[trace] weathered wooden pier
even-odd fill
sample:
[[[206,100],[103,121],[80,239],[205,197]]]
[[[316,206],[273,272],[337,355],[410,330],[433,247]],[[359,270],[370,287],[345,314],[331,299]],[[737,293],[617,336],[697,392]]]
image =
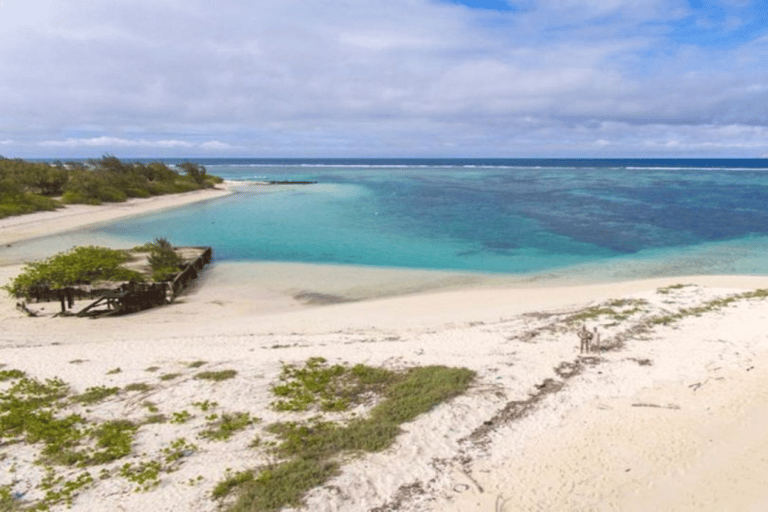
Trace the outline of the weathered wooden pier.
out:
[[[179,249],[186,253],[196,251],[198,255],[185,262],[183,268],[170,280],[157,283],[148,283],[128,282],[120,284],[116,289],[100,291],[96,300],[78,312],[75,316],[100,316],[131,313],[170,303],[187,287],[212,260],[213,252],[211,247],[186,247]]]

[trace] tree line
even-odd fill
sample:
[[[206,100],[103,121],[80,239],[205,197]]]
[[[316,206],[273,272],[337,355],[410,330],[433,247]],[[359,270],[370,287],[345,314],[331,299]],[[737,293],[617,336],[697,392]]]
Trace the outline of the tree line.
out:
[[[124,162],[111,155],[106,155],[99,159],[92,159],[85,162],[29,162],[19,159],[8,159],[0,157],[0,218],[54,209],[65,204],[86,204],[97,205],[106,202],[122,202],[130,198],[143,198],[159,195],[179,193],[213,187],[224,180],[208,174],[204,166],[191,162],[185,162],[177,166],[181,173],[161,162],[144,163],[138,162]]]

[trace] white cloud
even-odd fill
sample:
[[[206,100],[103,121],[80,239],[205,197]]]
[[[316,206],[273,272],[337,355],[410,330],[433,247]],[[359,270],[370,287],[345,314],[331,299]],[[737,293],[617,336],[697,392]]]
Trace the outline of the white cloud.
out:
[[[49,140],[40,142],[40,146],[49,147],[80,148],[108,148],[112,147],[123,148],[133,148],[137,147],[154,148],[190,148],[194,145],[186,141],[178,140],[148,140],[144,139],[134,140],[103,136],[102,137],[86,138],[70,138],[63,140]]]
[[[217,140],[208,141],[203,143],[199,145],[199,148],[207,150],[227,150],[236,149],[231,145]]]
[[[3,146],[33,155],[39,150],[177,154],[221,152],[267,155],[441,154],[447,147],[458,154],[576,154],[580,151],[680,152],[697,148],[690,134],[709,137],[712,145],[699,145],[699,151],[747,152],[760,143],[751,132],[735,136],[715,127],[761,127],[768,124],[768,53],[764,51],[768,36],[721,49],[674,42],[674,23],[691,13],[683,0],[552,0],[512,2],[519,10],[500,12],[474,10],[431,0],[371,0],[352,4],[293,0],[229,1],[215,5],[201,0],[180,1],[118,0],[103,2],[36,0],[12,3],[14,18],[0,14],[0,30],[10,35],[0,50],[4,78],[0,86],[0,134],[12,135],[15,142]],[[734,138],[740,135],[754,141],[739,147]]]

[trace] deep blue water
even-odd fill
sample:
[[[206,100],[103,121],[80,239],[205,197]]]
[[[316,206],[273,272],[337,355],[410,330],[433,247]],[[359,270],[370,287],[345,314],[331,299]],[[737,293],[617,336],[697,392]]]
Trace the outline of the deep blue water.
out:
[[[218,260],[291,261],[515,273],[536,272],[582,264],[634,262],[639,260],[672,258],[717,247],[722,263],[695,258],[677,273],[768,273],[768,257],[762,256],[768,233],[768,160],[755,160],[265,160],[197,160],[207,166],[209,172],[233,180],[312,180],[319,184],[261,193],[263,186],[212,202],[122,222],[103,228],[97,232],[138,242],[163,235],[176,244],[213,245]]]

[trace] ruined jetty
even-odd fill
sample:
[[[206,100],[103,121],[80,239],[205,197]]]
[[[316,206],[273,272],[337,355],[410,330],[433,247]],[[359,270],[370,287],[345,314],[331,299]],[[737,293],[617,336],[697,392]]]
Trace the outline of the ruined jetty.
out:
[[[141,283],[132,281],[120,283],[116,283],[112,289],[103,289],[95,291],[96,300],[76,313],[76,316],[100,316],[131,313],[170,303],[187,287],[212,260],[213,252],[211,247],[178,247],[173,249],[181,256],[184,263],[178,273],[161,282],[147,282]],[[94,296],[93,290],[90,297]]]
[[[21,274],[15,278],[7,289],[11,295],[22,300],[16,303],[19,310],[30,316],[85,316],[93,317],[135,312],[170,303],[194,281],[205,266],[212,262],[213,252],[212,247],[174,247],[166,239],[156,239],[155,242],[125,250],[117,250],[91,246],[77,247],[44,260],[28,263]]]

